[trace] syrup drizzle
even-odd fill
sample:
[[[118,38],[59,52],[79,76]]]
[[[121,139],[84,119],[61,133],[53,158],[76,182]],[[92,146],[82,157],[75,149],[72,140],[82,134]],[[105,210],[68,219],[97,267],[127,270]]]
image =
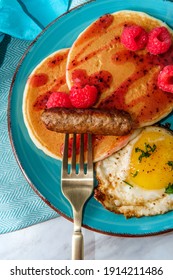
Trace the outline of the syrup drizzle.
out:
[[[33,87],[39,87],[45,85],[48,81],[48,75],[44,73],[37,73],[39,74],[35,74],[29,77],[29,84]]]
[[[158,88],[157,83],[157,77],[160,70],[165,66],[173,63],[173,47],[171,47],[168,52],[158,56],[147,53],[143,55],[139,55],[127,50],[117,53],[112,57],[112,61],[117,64],[122,64],[128,61],[135,63],[136,69],[134,73],[127,79],[112,93],[106,98],[99,103],[99,108],[103,108],[110,109],[114,108],[131,112],[132,108],[140,103],[145,104],[141,110],[140,115],[134,115],[135,120],[140,123],[140,122],[148,119],[148,117],[152,118],[157,113],[161,110],[163,110],[167,103],[173,102],[173,95],[169,93],[164,92]],[[147,87],[146,94],[143,96],[136,97],[127,103],[126,100],[126,95],[130,86],[136,81],[141,78],[147,75],[150,70],[155,66],[159,66],[157,71],[153,74],[152,79],[147,82]]]

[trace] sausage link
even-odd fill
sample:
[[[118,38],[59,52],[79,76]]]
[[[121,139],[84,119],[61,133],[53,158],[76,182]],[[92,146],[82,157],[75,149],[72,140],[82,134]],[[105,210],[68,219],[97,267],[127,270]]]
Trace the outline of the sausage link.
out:
[[[128,134],[132,128],[132,120],[130,115],[126,112],[118,110],[106,110],[93,108],[91,109],[77,109],[55,108],[51,108],[45,110],[42,114],[41,119],[48,129],[60,133],[87,133],[105,135],[114,135],[119,136]]]

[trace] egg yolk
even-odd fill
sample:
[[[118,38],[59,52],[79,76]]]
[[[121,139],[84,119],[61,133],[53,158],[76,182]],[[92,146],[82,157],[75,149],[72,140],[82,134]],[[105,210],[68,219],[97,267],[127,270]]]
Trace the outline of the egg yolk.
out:
[[[169,185],[168,184],[173,182],[173,136],[169,133],[162,129],[158,129],[156,130],[145,130],[142,132],[140,137],[135,144],[133,148],[130,163],[130,168],[129,175],[127,179],[130,183],[149,190],[165,188]]]

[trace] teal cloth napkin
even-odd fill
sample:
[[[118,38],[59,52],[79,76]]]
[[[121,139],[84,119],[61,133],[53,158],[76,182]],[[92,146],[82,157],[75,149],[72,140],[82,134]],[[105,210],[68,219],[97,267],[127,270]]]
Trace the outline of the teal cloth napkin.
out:
[[[68,9],[70,9],[80,4],[89,1],[87,0],[74,0],[70,1],[62,0],[49,1],[43,0],[21,0],[0,0],[0,29],[1,33],[0,52],[0,234],[6,233],[21,229],[53,218],[58,217],[58,213],[53,210],[36,195],[25,179],[14,157],[11,147],[8,135],[7,122],[7,111],[8,95],[13,75],[19,61],[25,51],[35,36],[52,20]],[[44,8],[39,5],[39,3],[44,3]],[[36,5],[33,11],[34,4]],[[44,19],[42,18],[44,14]]]
[[[60,15],[68,10],[71,2],[70,0],[11,0],[0,0],[0,23],[1,41],[3,38],[3,33],[8,34],[14,37],[29,40],[33,40],[39,32],[53,20]]]

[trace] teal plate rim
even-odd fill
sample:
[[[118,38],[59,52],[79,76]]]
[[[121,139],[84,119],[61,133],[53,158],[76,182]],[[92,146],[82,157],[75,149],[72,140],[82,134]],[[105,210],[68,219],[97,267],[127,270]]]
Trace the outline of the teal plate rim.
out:
[[[167,22],[173,28],[173,21],[171,21],[171,9],[173,13],[173,4],[171,1],[157,0],[147,0],[143,2],[132,0],[121,1],[107,0],[91,0],[76,7],[60,16],[48,25],[31,43],[19,62],[13,77],[9,93],[8,100],[7,116],[9,137],[14,155],[19,166],[24,176],[37,195],[49,206],[62,216],[73,222],[71,207],[60,191],[60,178],[61,162],[47,156],[33,144],[29,136],[23,121],[22,112],[22,100],[24,87],[28,76],[36,65],[46,56],[59,49],[69,47],[81,31],[90,23],[101,15],[121,10],[133,10],[145,12]],[[106,209],[92,197],[91,197],[84,208],[84,212],[83,227],[87,228],[94,231],[108,235],[126,237],[143,237],[161,234],[173,231],[173,210],[163,215],[148,217],[126,219],[123,215],[119,215],[112,213]],[[162,121],[163,124],[169,122],[173,126],[173,115],[171,114]],[[69,28],[69,21],[71,25]],[[57,40],[55,36],[57,33]]]

